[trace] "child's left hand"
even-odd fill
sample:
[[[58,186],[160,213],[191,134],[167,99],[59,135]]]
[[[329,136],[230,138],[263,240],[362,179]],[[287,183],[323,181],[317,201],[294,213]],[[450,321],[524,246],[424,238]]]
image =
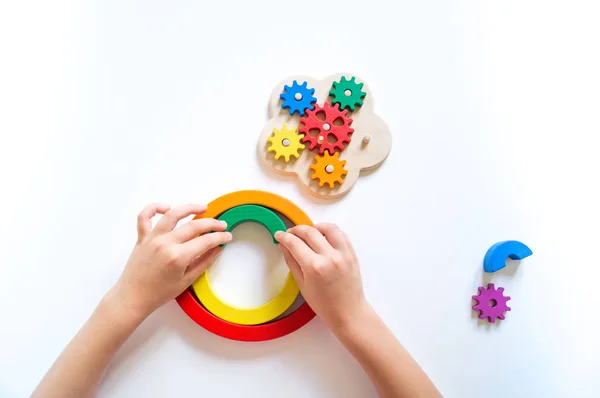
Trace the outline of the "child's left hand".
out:
[[[143,319],[159,307],[177,296],[187,288],[210,266],[222,249],[218,246],[227,243],[231,240],[231,233],[223,232],[226,228],[225,222],[209,218],[195,219],[177,227],[179,221],[191,215],[204,213],[206,205],[185,205],[172,209],[166,204],[150,204],[137,217],[138,239],[121,277],[110,293],[128,310],[132,311],[134,315]],[[165,214],[153,229],[151,219],[157,214]]]

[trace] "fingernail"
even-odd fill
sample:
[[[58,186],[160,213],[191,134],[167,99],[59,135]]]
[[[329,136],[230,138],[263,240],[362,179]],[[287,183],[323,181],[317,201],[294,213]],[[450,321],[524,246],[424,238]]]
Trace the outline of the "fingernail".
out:
[[[226,232],[227,240],[230,241],[232,240],[232,236],[231,232]]]
[[[283,232],[284,231],[278,231],[274,234],[274,238],[277,240],[282,236]]]
[[[224,221],[219,221],[219,226],[221,226],[221,227],[225,228],[227,227],[227,223]]]

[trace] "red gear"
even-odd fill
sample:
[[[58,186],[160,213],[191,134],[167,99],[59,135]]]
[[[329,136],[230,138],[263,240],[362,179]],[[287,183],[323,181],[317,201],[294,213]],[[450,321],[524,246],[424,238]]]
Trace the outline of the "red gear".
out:
[[[300,118],[300,123],[304,126],[299,128],[299,133],[304,134],[302,142],[309,144],[309,149],[312,150],[317,146],[319,149],[319,154],[323,154],[325,150],[329,151],[330,155],[333,155],[336,149],[343,152],[345,145],[351,141],[350,135],[355,131],[350,126],[354,120],[346,116],[348,112],[347,110],[340,111],[339,104],[333,105],[327,102],[322,107],[316,104],[314,110],[307,110],[305,116]],[[316,115],[318,112],[322,112],[326,115],[324,120],[319,119]],[[312,136],[308,131],[316,129],[320,132],[316,136]],[[333,143],[329,143],[328,138],[331,134],[337,140]],[[340,119],[343,124],[337,125],[333,122]],[[321,142],[319,142],[319,137],[323,137]]]

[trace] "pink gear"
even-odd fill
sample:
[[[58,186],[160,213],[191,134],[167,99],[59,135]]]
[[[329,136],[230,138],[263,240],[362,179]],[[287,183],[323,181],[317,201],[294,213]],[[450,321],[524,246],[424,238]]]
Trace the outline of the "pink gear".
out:
[[[504,288],[500,287],[496,290],[494,284],[489,283],[487,289],[482,286],[478,287],[479,295],[471,297],[478,303],[472,306],[473,310],[480,311],[479,319],[483,319],[487,318],[488,322],[495,323],[496,318],[497,319],[505,320],[504,312],[512,310],[506,304],[510,297],[503,295]]]

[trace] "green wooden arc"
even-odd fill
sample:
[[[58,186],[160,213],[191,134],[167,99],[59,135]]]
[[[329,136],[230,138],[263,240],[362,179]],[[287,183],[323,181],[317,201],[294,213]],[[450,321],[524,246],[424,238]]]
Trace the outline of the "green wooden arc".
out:
[[[252,205],[241,205],[232,208],[226,211],[219,216],[218,219],[227,222],[227,232],[231,231],[237,226],[242,223],[249,222],[254,222],[262,225],[269,230],[273,238],[274,243],[278,243],[274,236],[277,231],[284,231],[287,229],[281,218],[268,208],[262,206]]]

